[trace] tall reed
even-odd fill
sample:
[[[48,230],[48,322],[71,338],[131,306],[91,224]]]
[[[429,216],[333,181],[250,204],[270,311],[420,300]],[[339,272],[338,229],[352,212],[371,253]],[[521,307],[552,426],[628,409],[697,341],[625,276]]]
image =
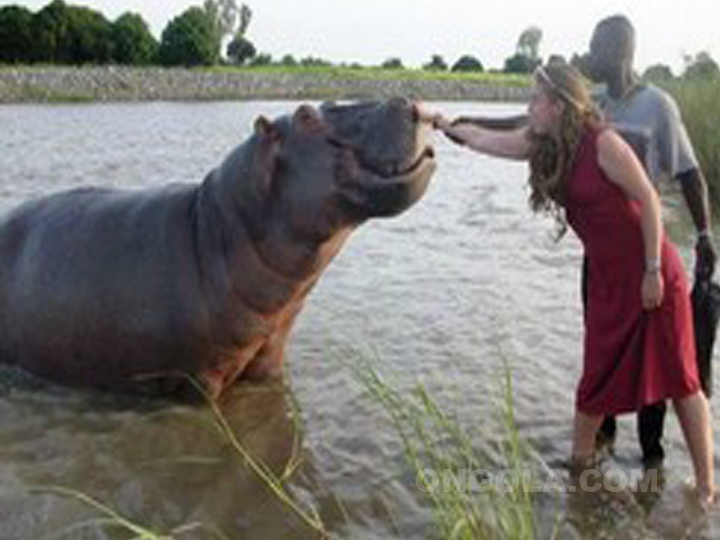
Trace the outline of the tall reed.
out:
[[[502,463],[494,462],[475,445],[468,434],[449,413],[443,409],[422,384],[418,383],[409,393],[402,393],[380,375],[368,360],[352,363],[351,369],[373,398],[378,401],[389,415],[392,423],[402,441],[407,464],[414,473],[419,489],[426,494],[432,510],[438,537],[444,540],[535,540],[539,536],[530,486],[523,472],[530,469],[528,448],[520,436],[515,420],[511,371],[507,367],[500,383],[501,393],[498,423],[500,438],[498,450]],[[453,482],[444,482],[441,489],[428,484],[424,471],[434,471],[439,474],[450,471],[490,471],[497,467],[514,472],[520,483],[512,489],[485,479],[482,489],[471,489]],[[559,534],[560,520],[558,514],[552,538]]]
[[[711,203],[715,209],[720,210],[720,77],[713,80],[697,81],[675,81],[667,84],[666,88],[676,99],[702,169],[707,179]]]

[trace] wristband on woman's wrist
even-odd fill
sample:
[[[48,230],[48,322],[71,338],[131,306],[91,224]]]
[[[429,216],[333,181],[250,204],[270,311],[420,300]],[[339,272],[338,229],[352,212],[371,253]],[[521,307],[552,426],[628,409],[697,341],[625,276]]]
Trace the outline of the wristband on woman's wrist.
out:
[[[661,262],[659,258],[648,258],[645,262],[645,273],[660,273],[661,269]]]
[[[710,239],[712,235],[710,230],[707,226],[697,232],[697,238],[706,238]]]

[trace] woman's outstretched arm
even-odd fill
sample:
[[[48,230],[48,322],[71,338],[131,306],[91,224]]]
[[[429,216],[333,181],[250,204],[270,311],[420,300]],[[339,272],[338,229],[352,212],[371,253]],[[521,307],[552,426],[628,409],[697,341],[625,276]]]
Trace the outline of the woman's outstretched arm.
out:
[[[511,130],[502,130],[488,129],[469,123],[452,123],[440,114],[429,111],[420,105],[416,105],[419,120],[432,124],[435,129],[439,129],[454,142],[465,145],[478,152],[498,157],[511,159],[522,160],[528,159],[530,150],[530,141],[528,137],[528,127],[523,127]]]
[[[470,124],[462,124],[454,125],[445,119],[441,118],[434,122],[434,126],[450,138],[459,142],[478,152],[498,157],[519,160],[527,160],[530,152],[530,141],[528,137],[528,128],[522,128],[509,131],[501,131],[483,128]]]
[[[494,130],[514,130],[519,129],[527,125],[528,119],[528,114],[518,114],[505,117],[491,116],[461,116],[453,119],[452,125],[465,124],[471,124],[482,128]]]

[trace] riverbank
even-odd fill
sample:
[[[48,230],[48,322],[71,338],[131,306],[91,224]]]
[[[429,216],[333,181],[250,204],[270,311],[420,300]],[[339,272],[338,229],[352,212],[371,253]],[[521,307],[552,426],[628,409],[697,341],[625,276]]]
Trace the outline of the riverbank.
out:
[[[527,81],[520,77],[486,74],[456,74],[403,70],[351,69],[291,69],[213,69],[139,68],[114,66],[100,67],[7,67],[0,69],[0,103],[37,102],[75,102],[233,100],[278,99],[296,100],[305,99],[367,99],[403,96],[426,100],[469,101],[524,101],[528,94]]]

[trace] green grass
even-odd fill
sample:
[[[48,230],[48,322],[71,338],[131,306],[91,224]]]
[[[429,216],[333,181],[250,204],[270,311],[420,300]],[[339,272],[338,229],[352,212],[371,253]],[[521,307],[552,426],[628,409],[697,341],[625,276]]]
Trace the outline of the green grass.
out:
[[[711,203],[716,210],[720,209],[720,79],[709,81],[677,82],[670,83],[665,87],[675,97],[681,110],[682,115],[702,169],[707,179]]]
[[[35,493],[59,496],[60,497],[74,499],[96,511],[100,517],[77,523],[69,527],[57,531],[38,540],[52,540],[58,538],[67,538],[85,528],[98,526],[109,529],[123,530],[131,534],[133,540],[179,540],[185,535],[203,530],[211,534],[212,538],[216,540],[228,540],[222,532],[199,523],[186,524],[176,528],[167,533],[159,533],[149,529],[123,516],[115,510],[83,492],[60,486],[45,486],[31,489]]]
[[[530,85],[531,78],[525,75],[519,75],[489,72],[476,73],[472,72],[456,72],[427,70],[407,68],[403,69],[388,69],[376,67],[306,66],[274,66],[244,67],[220,66],[208,68],[197,68],[195,69],[227,73],[255,73],[285,75],[305,75],[324,76],[332,79],[347,80],[428,80],[457,81],[468,81],[477,82],[499,86],[520,86],[525,87]]]
[[[530,469],[528,448],[520,436],[515,421],[511,371],[507,367],[500,385],[502,396],[498,408],[497,429],[492,434],[501,433],[498,451],[503,463],[494,463],[475,446],[466,431],[435,401],[422,384],[418,384],[407,394],[401,393],[383,378],[368,361],[361,361],[350,366],[357,378],[367,390],[372,399],[380,403],[388,415],[403,444],[406,464],[415,475],[416,481],[425,481],[424,493],[432,510],[438,538],[445,540],[536,540],[539,534],[530,490],[523,472]],[[420,471],[469,471],[480,470],[493,471],[507,468],[517,473],[520,481],[517,489],[505,490],[490,482],[481,490],[474,490],[449,482],[443,482],[433,490]],[[559,534],[560,521],[558,516],[552,538]]]

